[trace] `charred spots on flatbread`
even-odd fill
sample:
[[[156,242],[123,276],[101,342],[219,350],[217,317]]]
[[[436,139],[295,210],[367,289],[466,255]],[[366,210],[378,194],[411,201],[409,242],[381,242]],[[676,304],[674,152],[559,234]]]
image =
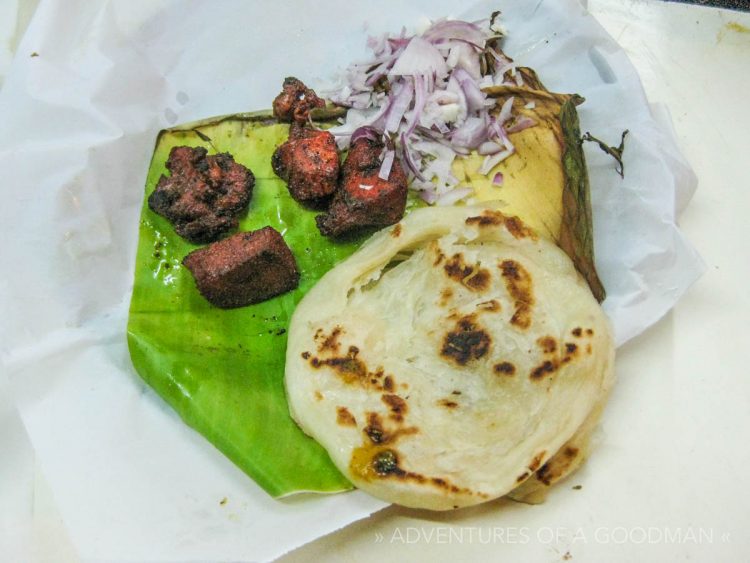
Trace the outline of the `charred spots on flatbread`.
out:
[[[543,361],[532,369],[529,375],[532,380],[538,381],[555,373],[563,364],[568,364],[579,356],[579,348],[577,344],[570,342],[566,342],[560,351],[558,348],[557,341],[551,336],[546,336],[538,339],[537,344],[543,352]]]
[[[481,312],[500,312],[502,309],[501,303],[496,299],[492,299],[478,304],[476,309]]]
[[[544,354],[554,354],[557,350],[557,342],[555,338],[551,336],[540,337],[537,341],[537,343],[542,350]]]
[[[318,348],[321,356],[314,356],[308,351],[302,352],[302,358],[308,362],[313,369],[329,368],[346,384],[360,385],[366,388],[389,392],[395,389],[396,383],[392,375],[386,375],[381,365],[372,370],[366,364],[359,356],[360,352],[358,346],[350,345],[347,350],[346,354],[339,354],[341,344],[338,339],[344,331],[341,327],[337,326],[327,335],[322,329],[318,329],[313,337],[314,340],[319,341]],[[334,355],[328,355],[333,349]]]
[[[395,444],[401,436],[412,435],[420,432],[416,426],[403,426],[403,413],[400,419],[395,420],[396,424],[387,429],[381,414],[374,412],[365,412],[366,424],[362,431],[369,441],[364,445],[376,445]],[[392,420],[395,419],[388,417]]]
[[[516,239],[529,238],[537,241],[537,235],[535,231],[527,226],[521,219],[516,216],[507,216],[498,211],[486,210],[480,215],[467,218],[465,222],[468,225],[474,225],[480,227],[488,227],[504,225],[508,232]]]
[[[544,464],[536,473],[536,479],[544,484],[548,486],[567,474],[570,467],[576,460],[580,452],[577,447],[569,446],[565,446],[562,450],[557,453]]]
[[[525,329],[529,328],[532,322],[531,313],[535,301],[531,274],[517,261],[508,259],[501,262],[500,267],[503,279],[507,290],[513,301],[515,310],[511,318],[510,323],[518,328]]]
[[[579,326],[571,330],[571,334],[576,338],[591,337],[594,335],[594,331],[592,328],[588,328],[584,329]]]
[[[468,225],[474,225],[482,227],[491,226],[497,226],[503,224],[504,217],[501,213],[489,210],[487,210],[481,214],[483,215],[469,217],[464,221]]]
[[[398,238],[401,234],[402,228],[400,223],[397,223],[392,229],[390,232],[390,235],[395,238]]]
[[[318,357],[313,356],[309,358],[309,362],[312,367],[317,369],[325,366],[330,368],[347,383],[352,383],[364,381],[369,373],[366,364],[357,357],[360,350],[351,345],[346,355],[338,357],[326,358],[322,359]]]
[[[337,422],[339,425],[356,427],[356,419],[354,416],[347,408],[342,406],[337,406]]]
[[[529,471],[533,472],[540,468],[545,455],[547,451],[542,451],[535,455],[532,459],[528,467]]]
[[[408,409],[407,402],[401,397],[395,394],[385,394],[381,396],[381,401],[388,406],[390,413],[389,418],[399,422],[403,421]]]
[[[465,366],[471,361],[480,359],[488,353],[491,343],[490,335],[482,326],[477,323],[475,315],[467,315],[458,320],[452,330],[445,335],[440,352],[441,356],[452,361],[460,366]]]
[[[395,385],[393,377],[389,375],[388,375],[384,377],[382,385],[383,390],[388,391],[393,391],[395,387]],[[380,372],[382,373],[382,369]]]
[[[540,364],[532,369],[528,376],[534,381],[538,381],[545,378],[546,376],[551,375],[556,372],[560,365],[555,358],[552,360],[545,360]]]
[[[373,444],[380,444],[388,441],[388,436],[385,431],[380,417],[377,413],[371,412],[367,414],[367,426],[362,430]]]
[[[475,495],[481,498],[490,498],[486,493],[459,486],[452,482],[448,478],[436,476],[428,476],[404,469],[401,455],[394,447],[378,445],[355,448],[350,463],[350,468],[354,474],[367,481],[389,479],[432,486],[446,493],[465,495]]]
[[[335,354],[339,352],[340,348],[339,336],[343,333],[343,328],[337,324],[328,335],[321,327],[315,332],[314,339],[318,344],[318,352],[321,353],[329,352]]]
[[[505,226],[509,233],[516,239],[529,238],[536,240],[537,236],[536,232],[528,227],[522,220],[515,216],[505,217]]]
[[[531,474],[529,471],[526,471],[524,472],[516,478],[516,483],[520,483],[526,480]]]
[[[454,255],[446,261],[443,267],[445,272],[448,277],[456,282],[460,283],[472,291],[477,292],[482,292],[488,289],[491,281],[490,271],[485,268],[481,268],[480,264],[473,265],[467,264],[464,260],[463,254],[459,253]]]
[[[392,450],[383,450],[375,455],[372,462],[373,468],[378,475],[387,475],[399,471],[401,471],[398,466],[398,455]]]
[[[594,330],[590,328],[583,329],[582,327],[578,326],[571,330],[571,335],[577,339],[588,338],[590,339],[594,334]],[[585,348],[584,348],[587,355],[592,355],[593,351],[591,342],[587,342]],[[569,354],[574,355],[575,350]]]
[[[547,376],[552,374],[556,372],[559,367],[558,361],[554,360],[545,360],[539,365],[533,368],[530,374],[530,378],[533,380],[540,380]]]
[[[503,361],[498,363],[493,366],[493,371],[496,375],[513,376],[516,372],[516,368],[514,364],[507,361]]]
[[[430,248],[435,255],[433,263],[433,266],[439,266],[443,262],[445,258],[445,254],[437,243],[434,241],[430,244]]]
[[[456,409],[459,405],[456,401],[448,398],[443,398],[445,399],[440,399],[437,403],[438,405],[446,408],[450,410]]]
[[[447,306],[450,301],[454,295],[453,288],[447,287],[441,291],[439,304],[443,307]]]

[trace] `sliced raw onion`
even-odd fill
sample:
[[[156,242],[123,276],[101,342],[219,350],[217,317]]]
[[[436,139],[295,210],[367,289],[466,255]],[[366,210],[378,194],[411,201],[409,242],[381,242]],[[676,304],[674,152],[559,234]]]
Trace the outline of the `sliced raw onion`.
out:
[[[435,203],[436,205],[445,206],[452,205],[466,198],[474,193],[473,188],[464,187],[455,188],[437,197]]]
[[[486,175],[498,164],[513,154],[513,151],[507,149],[503,151],[486,157],[482,165],[479,170],[480,174]]]
[[[512,133],[516,133],[526,129],[537,125],[536,121],[531,118],[527,116],[521,116],[516,119],[516,121],[509,127],[505,129],[508,134]]]
[[[388,180],[395,156],[395,150],[387,150],[383,158],[381,166],[378,175],[380,179],[384,180]]]
[[[369,140],[375,141],[379,141],[381,137],[380,132],[373,128],[368,126],[364,126],[356,129],[351,135],[350,143],[353,143],[361,138],[365,138]]]
[[[383,180],[388,178],[396,157],[400,160],[411,179],[410,186],[429,204],[448,205],[465,200],[474,190],[459,186],[459,180],[450,172],[455,157],[476,151],[485,157],[479,172],[487,174],[500,162],[514,153],[515,148],[508,135],[537,125],[533,118],[513,115],[514,97],[506,99],[496,116],[489,114],[497,99],[487,97],[481,88],[499,84],[524,84],[514,63],[493,47],[501,36],[496,18],[475,23],[456,20],[434,21],[421,35],[407,36],[404,29],[399,36],[370,37],[367,44],[373,55],[373,59],[349,65],[346,75],[346,83],[329,96],[334,102],[350,108],[344,123],[331,129],[341,149],[362,137],[381,140],[385,145],[379,175]],[[502,184],[502,174],[496,173],[492,184]],[[495,60],[488,69],[486,60]]]

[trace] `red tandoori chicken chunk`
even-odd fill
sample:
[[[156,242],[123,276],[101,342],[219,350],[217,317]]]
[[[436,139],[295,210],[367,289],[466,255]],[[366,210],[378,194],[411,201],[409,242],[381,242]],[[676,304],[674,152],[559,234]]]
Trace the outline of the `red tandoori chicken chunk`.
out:
[[[247,168],[235,162],[230,154],[224,153],[208,156],[205,147],[178,146],[171,149],[166,165],[171,175],[161,177],[154,191],[148,198],[148,205],[156,213],[163,216],[173,224],[176,232],[191,243],[200,244],[217,240],[238,226],[238,216],[246,210],[249,204],[255,182],[254,174]]]
[[[299,272],[293,255],[279,232],[268,226],[252,232],[241,232],[190,253],[183,259],[183,263],[192,273],[199,291],[211,304],[221,308],[235,308],[257,303],[296,288],[299,282]]]
[[[317,96],[314,90],[310,89],[301,81],[293,77],[286,77],[283,83],[282,92],[273,100],[273,114],[281,121],[303,123],[307,121],[311,109],[325,106],[325,101]]]
[[[335,140],[330,132],[305,128],[296,124],[292,124],[288,141],[277,148],[272,157],[272,166],[276,174],[287,182],[290,193],[296,201],[316,205],[335,192],[339,171],[339,160]]]
[[[316,218],[317,225],[323,235],[335,238],[368,227],[384,227],[398,222],[404,216],[407,194],[407,177],[398,160],[394,160],[387,181],[378,176],[381,164],[381,156],[384,146],[379,140],[362,137],[352,143],[347,157],[342,166],[341,181],[328,211]]]

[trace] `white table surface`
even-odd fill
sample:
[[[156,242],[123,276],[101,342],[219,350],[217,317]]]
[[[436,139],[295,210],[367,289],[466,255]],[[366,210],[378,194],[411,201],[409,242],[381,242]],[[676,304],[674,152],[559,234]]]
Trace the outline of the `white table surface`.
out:
[[[750,89],[750,14],[647,0],[589,0],[589,9],[626,51],[639,72],[649,99],[669,106],[679,143],[699,178],[699,190],[679,224],[707,262],[708,270],[671,314],[646,333],[618,350],[617,373],[619,380],[603,422],[602,444],[584,469],[555,491],[546,504],[533,509],[550,515],[548,525],[527,529],[505,528],[503,514],[520,508],[498,502],[450,514],[429,514],[392,507],[288,554],[279,561],[521,561],[747,561],[750,544],[750,492],[748,432],[750,428],[750,380],[745,356],[750,305],[750,254],[745,246],[750,239],[750,183],[746,170],[750,156],[750,111],[746,105]],[[7,391],[5,378],[0,372],[0,562],[79,562],[62,520]],[[37,1],[1,0],[0,5],[0,81]],[[629,469],[633,479],[612,484],[598,467],[604,455]],[[587,521],[569,521],[564,508],[573,503],[591,507]]]

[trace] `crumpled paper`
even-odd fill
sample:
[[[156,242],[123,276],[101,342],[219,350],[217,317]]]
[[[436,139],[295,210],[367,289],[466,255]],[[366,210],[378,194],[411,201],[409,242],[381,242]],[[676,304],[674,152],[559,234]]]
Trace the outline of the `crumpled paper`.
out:
[[[613,161],[592,145],[585,145],[591,178],[598,269],[609,296],[604,306],[613,323],[618,344],[639,334],[665,314],[703,270],[702,261],[675,226],[675,218],[694,192],[696,180],[676,146],[664,109],[649,107],[638,78],[624,53],[575,0],[476,2],[467,13],[448,0],[411,2],[350,0],[310,3],[160,0],[43,0],[15,57],[0,96],[0,167],[5,173],[0,214],[5,273],[0,282],[0,352],[18,407],[73,541],[83,559],[133,561],[268,560],[380,509],[385,504],[359,492],[330,496],[301,495],[280,501],[271,499],[200,436],[185,426],[135,374],[126,351],[125,330],[133,271],[139,212],[148,163],[158,129],[195,119],[268,107],[285,75],[296,75],[315,88],[325,84],[352,59],[365,56],[365,35],[416,26],[427,17],[453,16],[479,20],[500,7],[510,34],[505,49],[523,65],[534,67],[550,90],[582,93],[588,100],[579,110],[582,128],[615,145],[627,127],[624,181],[615,173]]]

